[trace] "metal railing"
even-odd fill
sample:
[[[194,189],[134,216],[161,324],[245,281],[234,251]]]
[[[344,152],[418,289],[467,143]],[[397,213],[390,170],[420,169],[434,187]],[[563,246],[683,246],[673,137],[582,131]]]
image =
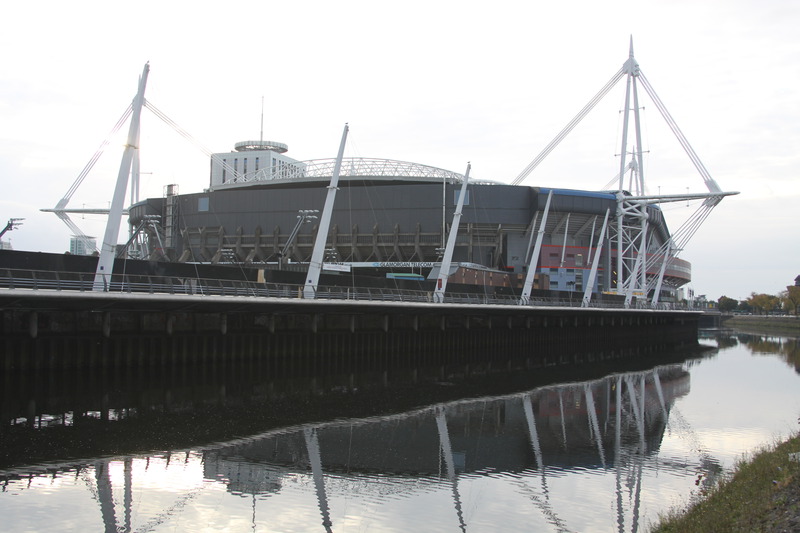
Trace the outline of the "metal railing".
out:
[[[123,274],[112,274],[103,292],[119,294],[145,294],[275,298],[303,299],[303,285],[239,280],[204,278],[188,278]],[[0,270],[0,289],[26,289],[30,290],[92,292],[95,274],[84,272],[37,271],[5,268]],[[388,288],[362,287],[325,287],[317,289],[316,298],[322,300],[340,300],[433,303],[433,293],[428,291]],[[519,305],[519,297],[514,295],[475,293],[446,293],[445,304],[496,305]],[[577,297],[569,299],[531,297],[527,306],[536,307],[581,307],[581,298]],[[625,308],[621,302],[598,301],[591,303],[590,308]],[[646,309],[652,308],[648,302],[641,301],[633,308]],[[660,304],[657,309],[679,309],[673,304]]]

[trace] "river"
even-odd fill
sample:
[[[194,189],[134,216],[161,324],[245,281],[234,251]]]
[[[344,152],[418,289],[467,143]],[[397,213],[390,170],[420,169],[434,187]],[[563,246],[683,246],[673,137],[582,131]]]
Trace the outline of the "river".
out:
[[[0,531],[231,531],[296,532],[317,531],[493,531],[646,532],[660,514],[689,501],[730,470],[740,458],[797,430],[800,414],[800,342],[796,339],[729,331],[701,333],[701,351],[670,355],[625,367],[596,366],[584,372],[486,372],[484,376],[413,372],[413,387],[392,376],[295,379],[280,383],[259,381],[258,376],[182,378],[176,382],[160,378],[135,382],[105,379],[105,391],[97,401],[80,393],[97,387],[90,382],[15,385],[6,380],[0,468]],[[29,398],[29,416],[20,417],[15,402]],[[43,389],[34,396],[25,395],[30,387]]]

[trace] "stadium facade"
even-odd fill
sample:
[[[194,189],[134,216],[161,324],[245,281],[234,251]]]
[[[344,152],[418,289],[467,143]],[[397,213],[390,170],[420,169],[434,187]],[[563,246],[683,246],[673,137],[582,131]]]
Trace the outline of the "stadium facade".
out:
[[[168,186],[163,197],[146,199],[130,207],[129,221],[141,244],[131,252],[141,257],[185,263],[236,264],[243,268],[282,269],[302,268],[310,259],[317,230],[319,212],[323,207],[335,160],[298,161],[286,156],[287,145],[265,141],[238,142],[234,151],[212,154],[209,187],[200,193],[178,194],[176,187]],[[527,271],[537,235],[543,230],[542,244],[536,266],[538,288],[583,293],[596,250],[601,249],[593,293],[616,293],[619,245],[611,226],[602,234],[604,217],[608,211],[613,219],[619,213],[623,191],[584,191],[508,184],[470,179],[453,256],[453,283],[519,288]],[[325,250],[327,269],[388,277],[413,276],[435,279],[464,177],[460,174],[420,164],[386,159],[346,158],[342,162],[337,196]],[[676,289],[692,280],[690,263],[672,256],[663,270],[662,302],[674,298]],[[645,207],[648,221],[647,250],[655,254],[671,237],[661,209],[655,204]],[[646,277],[659,276],[663,261],[647,261]],[[547,216],[543,217],[549,192],[553,193]]]

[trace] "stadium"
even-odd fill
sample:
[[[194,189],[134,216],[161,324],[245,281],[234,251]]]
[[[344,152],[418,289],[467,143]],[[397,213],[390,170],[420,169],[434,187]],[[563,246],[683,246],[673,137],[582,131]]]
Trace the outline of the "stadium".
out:
[[[441,299],[448,281],[467,291],[518,295],[522,304],[535,289],[542,297],[572,298],[574,292],[585,306],[592,298],[623,297],[628,307],[635,298],[654,306],[679,299],[678,289],[691,281],[691,264],[676,257],[717,204],[732,192],[723,192],[699,159],[634,59],[632,41],[628,59],[610,80],[521,173],[508,183],[470,178],[459,173],[414,162],[372,158],[344,158],[346,127],[337,159],[299,161],[288,156],[286,144],[262,140],[238,142],[230,152],[210,153],[209,186],[201,192],[180,195],[175,185],[166,185],[164,196],[138,201],[138,116],[145,107],[190,140],[190,136],[143,97],[149,66],[140,77],[139,90],[129,110],[131,125],[95,275],[94,289],[102,290],[115,258],[142,259],[179,269],[181,265],[229,265],[260,281],[298,282],[312,291],[304,296],[314,298],[320,270],[330,275],[319,285],[421,288]],[[612,190],[589,191],[522,185],[529,174],[622,79],[627,79],[619,168]],[[638,86],[643,87],[704,181],[708,193],[650,195],[645,186]],[[669,231],[661,207],[662,203],[701,200],[700,207],[674,233]],[[53,211],[80,237],[86,238],[69,218],[66,204],[100,154],[96,155]],[[130,238],[121,251],[116,243],[129,173],[133,203],[128,209]]]
[[[138,253],[153,259],[185,263],[231,264],[267,270],[303,268],[310,260],[320,215],[336,160],[297,161],[286,156],[287,145],[266,141],[239,142],[233,152],[212,154],[209,187],[201,193],[181,194],[169,186],[163,198],[151,198],[130,207],[129,222],[142,238]],[[452,260],[451,283],[489,287],[520,288],[529,266],[536,236],[544,230],[536,268],[536,286],[539,290],[584,292],[596,251],[600,250],[592,293],[617,293],[619,248],[611,228],[603,233],[605,216],[618,210],[618,191],[585,191],[514,185],[470,178]],[[325,257],[325,271],[395,279],[435,279],[464,177],[454,172],[415,163],[383,159],[345,158],[342,162],[337,196],[331,219]],[[671,237],[659,206],[647,205],[647,249],[656,254]],[[672,257],[663,272],[662,301],[674,298],[674,290],[691,280],[690,263]],[[645,275],[655,279],[664,260],[652,262]],[[640,224],[632,218],[623,220],[625,227]],[[545,210],[549,193],[553,193],[546,218]]]

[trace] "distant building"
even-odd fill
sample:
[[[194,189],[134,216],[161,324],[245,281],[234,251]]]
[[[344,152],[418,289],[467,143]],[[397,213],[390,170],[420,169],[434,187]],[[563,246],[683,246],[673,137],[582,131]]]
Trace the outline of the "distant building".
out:
[[[69,253],[75,255],[92,255],[96,250],[96,237],[86,237],[86,240],[73,235],[70,240],[70,246]]]

